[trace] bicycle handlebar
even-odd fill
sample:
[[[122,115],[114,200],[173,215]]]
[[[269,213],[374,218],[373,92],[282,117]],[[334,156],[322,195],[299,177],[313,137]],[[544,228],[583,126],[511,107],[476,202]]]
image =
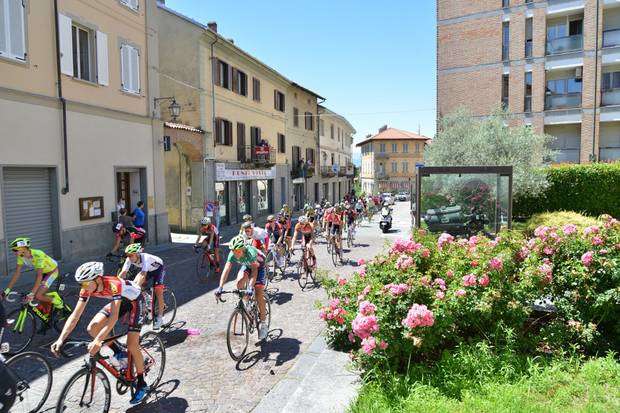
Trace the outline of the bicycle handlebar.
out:
[[[221,296],[221,295],[228,294],[236,294],[240,296],[242,296],[246,294],[246,292],[245,290],[233,289],[235,290],[226,291],[222,291],[220,295],[218,297],[216,294],[216,301],[221,302],[225,302],[228,300],[224,300]]]
[[[14,295],[22,298],[24,297],[28,294],[23,294],[19,292],[15,291],[11,291],[10,293],[5,296],[4,300],[11,303],[17,301],[17,299],[13,299],[10,297]]]
[[[66,352],[65,348],[69,347],[72,348],[87,347],[92,341],[80,340],[73,340],[71,341],[66,341],[61,347],[59,351],[60,355],[66,358],[70,358],[72,356]],[[114,341],[121,337],[125,336],[128,333],[121,334],[106,338],[102,342],[102,346],[109,342]]]

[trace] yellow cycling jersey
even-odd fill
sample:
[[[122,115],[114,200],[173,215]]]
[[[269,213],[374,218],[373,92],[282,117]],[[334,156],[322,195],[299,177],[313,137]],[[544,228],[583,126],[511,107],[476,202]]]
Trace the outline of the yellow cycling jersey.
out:
[[[42,270],[42,272],[46,274],[52,272],[57,269],[58,265],[54,259],[50,257],[41,250],[31,249],[32,258],[21,257],[17,257],[17,265],[25,265],[36,270]]]

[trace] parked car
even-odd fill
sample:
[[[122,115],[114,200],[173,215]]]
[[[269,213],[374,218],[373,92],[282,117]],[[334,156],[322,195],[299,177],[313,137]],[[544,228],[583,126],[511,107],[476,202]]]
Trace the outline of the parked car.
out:
[[[386,193],[388,192],[381,194],[382,200],[383,202],[387,202],[388,205],[394,205],[394,198],[391,193]]]
[[[407,201],[409,200],[409,196],[408,192],[403,191],[396,194],[395,199],[397,201]]]

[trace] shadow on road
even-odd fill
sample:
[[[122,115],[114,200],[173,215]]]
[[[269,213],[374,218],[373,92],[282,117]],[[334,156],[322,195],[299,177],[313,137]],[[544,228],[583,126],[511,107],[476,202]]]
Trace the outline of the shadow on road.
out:
[[[269,330],[268,337],[264,342],[255,344],[260,348],[245,355],[236,365],[236,369],[240,371],[246,371],[253,367],[260,361],[266,363],[271,361],[275,362],[273,366],[280,366],[287,362],[292,360],[299,354],[301,342],[297,339],[288,337],[282,337],[283,331],[280,329]],[[269,374],[274,374],[272,370]]]
[[[187,329],[178,328],[173,330],[172,329],[168,329],[159,333],[160,337],[164,342],[166,349],[182,343],[187,339],[188,335]],[[185,325],[185,322],[179,324]]]
[[[168,397],[179,387],[180,381],[175,379],[176,380],[170,380],[160,384],[150,396],[147,402],[130,408],[126,411],[127,413],[148,412],[186,412],[189,406],[186,399],[175,397]]]
[[[269,296],[271,297],[271,301],[273,304],[282,305],[292,300],[293,295],[292,293],[284,292],[278,292]]]

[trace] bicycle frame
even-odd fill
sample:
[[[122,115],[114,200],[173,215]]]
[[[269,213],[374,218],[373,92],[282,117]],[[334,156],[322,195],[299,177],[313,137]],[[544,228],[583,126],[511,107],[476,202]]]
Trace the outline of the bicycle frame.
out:
[[[50,304],[50,310],[47,314],[43,312],[37,308],[37,304],[30,302],[28,303],[23,303],[17,319],[12,327],[13,331],[18,331],[21,333],[23,332],[24,322],[26,318],[28,313],[34,315],[42,321],[46,329],[50,327],[53,323],[54,319],[54,315],[57,310]],[[62,300],[64,305],[64,301],[60,295],[56,291],[52,291],[45,294],[51,297],[56,296]]]

